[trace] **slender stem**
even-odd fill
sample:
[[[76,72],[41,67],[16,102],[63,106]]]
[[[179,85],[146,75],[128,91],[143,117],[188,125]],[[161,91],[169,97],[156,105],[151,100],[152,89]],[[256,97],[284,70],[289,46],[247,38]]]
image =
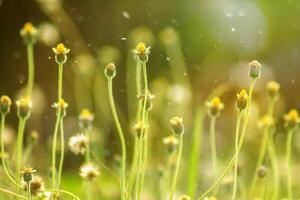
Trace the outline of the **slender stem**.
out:
[[[148,155],[148,129],[146,129],[144,137],[144,141],[143,145],[144,145],[142,153],[142,168],[141,181],[141,185],[140,189],[142,189],[144,185],[145,175],[147,163]],[[148,114],[146,114],[146,121],[148,121]],[[140,192],[141,194],[141,191]]]
[[[239,148],[237,152],[235,153],[233,157],[230,161],[222,175],[197,199],[199,200],[203,199],[206,196],[211,192],[216,189],[223,180],[225,176],[229,173],[232,168],[234,164],[235,158],[239,156],[238,155],[242,148],[246,132],[248,124],[249,119],[250,109],[252,98],[253,89],[255,85],[255,79],[251,79],[251,81],[249,89],[249,97],[247,105],[245,114],[245,118],[243,122],[243,125],[241,135],[239,141]]]
[[[261,146],[259,155],[256,166],[255,171],[253,177],[252,183],[250,191],[250,195],[248,196],[252,197],[253,195],[254,190],[257,186],[258,171],[260,167],[263,163],[267,149],[268,143],[269,130],[269,126],[268,126],[264,128],[263,135],[263,140]]]
[[[60,123],[60,140],[61,138],[60,145],[61,145],[60,148],[60,160],[59,164],[58,177],[58,183],[57,188],[60,188],[61,183],[62,179],[62,171],[64,159],[64,133],[63,118],[61,118]]]
[[[88,183],[87,181],[85,185],[86,189],[85,187],[86,196],[87,200],[93,200],[94,199],[93,196],[92,186],[93,186],[89,180]]]
[[[58,69],[59,67],[58,72],[58,103],[62,98],[62,88],[63,72],[63,64],[61,61],[58,65]]]
[[[139,151],[138,156],[138,167],[136,181],[135,194],[135,198],[136,200],[140,200],[140,190],[141,184],[140,186],[141,182],[141,175],[142,159],[142,154],[144,146],[143,143],[144,143],[144,139],[142,137],[138,139],[141,141],[139,142],[138,153]]]
[[[271,138],[268,148],[269,153],[272,166],[274,175],[273,177],[274,179],[273,185],[274,184],[272,199],[275,200],[277,200],[278,195],[280,192],[280,186],[279,172],[278,161],[275,146],[274,142],[274,138]]]
[[[19,118],[18,132],[17,137],[17,166],[16,170],[17,178],[17,182],[20,182],[20,173],[22,164],[23,152],[23,143],[24,131],[26,119],[24,118]]]
[[[27,96],[29,97],[31,96],[34,82],[34,58],[33,43],[31,42],[30,41],[27,45],[27,52],[28,68],[28,77],[26,91]]]
[[[168,160],[166,165],[165,176],[165,191],[164,191],[165,193],[164,198],[166,198],[166,194],[169,193],[170,193],[171,181],[171,177],[173,156],[175,156],[175,153],[177,152],[173,152],[168,154]]]
[[[113,95],[112,82],[112,78],[110,77],[108,77],[108,89],[109,101],[111,109],[114,122],[116,126],[119,137],[121,144],[122,153],[121,170],[121,199],[124,200],[125,200],[126,194],[126,147],[124,135],[121,127],[117,113],[115,106]]]
[[[138,152],[139,142],[139,138],[136,136],[135,135],[134,142],[135,143],[134,148],[133,159],[131,171],[128,182],[127,188],[128,188],[127,190],[128,198],[132,197],[131,196],[132,191],[134,183],[135,178],[136,176],[138,164],[138,156],[139,150]]]
[[[176,186],[178,176],[180,167],[181,160],[182,156],[183,148],[183,134],[180,134],[179,139],[179,145],[178,149],[176,165],[175,169],[174,176],[172,183],[170,194],[170,198],[168,199],[173,200],[173,198]]]
[[[91,155],[90,150],[91,146],[90,139],[91,141],[90,132],[88,130],[84,130],[84,134],[85,134],[88,139],[89,137],[89,143],[86,149],[85,157],[85,161],[87,164],[90,160],[90,153]]]
[[[210,148],[211,152],[212,166],[213,176],[214,178],[217,174],[217,159],[216,142],[215,129],[216,117],[211,116],[210,119]]]
[[[74,199],[76,200],[80,200],[81,199],[72,193],[61,189],[54,189],[55,193],[56,192],[62,193],[68,195]],[[45,191],[54,191],[51,189],[45,189]]]
[[[29,200],[33,199],[31,197],[31,190],[30,183],[28,180],[27,185],[27,192],[28,200]]]
[[[0,188],[0,191],[14,196],[18,198],[27,200],[27,197],[20,195],[16,193],[3,188]]]
[[[292,147],[293,129],[289,129],[288,133],[287,134],[286,152],[286,163],[287,181],[287,194],[289,199],[293,199],[292,182],[291,160],[292,148]]]
[[[198,169],[201,152],[200,154],[201,148],[201,141],[203,130],[203,122],[204,116],[202,108],[198,108],[196,115],[194,119],[194,125],[192,133],[193,137],[191,151],[189,159],[189,163],[188,168],[189,166],[188,175],[188,192],[189,196],[193,199],[195,199],[196,188],[197,186],[198,175],[199,167]]]
[[[13,184],[15,184],[17,187],[22,188],[22,186],[16,182],[12,176],[7,168],[5,160],[6,159],[5,156],[4,136],[5,120],[6,117],[5,114],[1,114],[1,129],[0,127],[1,134],[0,132],[1,136],[1,145],[2,165],[4,172]]]
[[[235,134],[235,154],[238,155],[239,143],[239,138],[240,124],[242,116],[242,114],[240,110],[239,110],[237,114],[237,118]],[[237,189],[238,173],[238,156],[235,157],[234,172],[234,180],[233,187],[232,200],[235,200],[236,196]]]

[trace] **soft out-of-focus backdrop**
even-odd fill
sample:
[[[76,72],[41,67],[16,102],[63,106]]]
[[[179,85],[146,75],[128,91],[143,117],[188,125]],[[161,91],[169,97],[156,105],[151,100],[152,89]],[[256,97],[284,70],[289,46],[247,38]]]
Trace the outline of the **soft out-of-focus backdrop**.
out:
[[[71,0],[0,0],[0,93],[15,97],[20,89],[25,86],[27,69],[26,50],[18,31],[27,20],[39,27],[42,34],[35,48],[36,75],[34,97],[34,113],[29,122],[28,131],[37,130],[41,139],[39,151],[35,152],[35,156],[46,161],[36,166],[43,172],[49,165],[49,158],[45,157],[49,143],[53,129],[55,113],[51,105],[57,97],[57,69],[51,48],[62,40],[71,50],[70,57],[64,69],[64,95],[70,106],[66,123],[67,139],[78,130],[76,118],[81,109],[86,107],[92,110],[96,115],[95,132],[92,140],[96,143],[94,153],[108,165],[112,167],[114,155],[120,151],[118,139],[113,132],[106,94],[106,84],[103,72],[104,66],[113,60],[117,66],[117,77],[115,81],[115,95],[123,124],[126,128],[129,150],[133,139],[130,134],[135,112],[135,82],[132,70],[135,66],[130,50],[139,42],[143,41],[151,47],[151,52],[148,71],[152,92],[157,96],[151,116],[153,120],[151,131],[152,145],[156,151],[151,152],[150,170],[165,162],[159,152],[164,150],[161,144],[161,138],[169,134],[168,119],[174,115],[184,115],[188,131],[186,144],[190,144],[190,131],[195,108],[202,103],[212,90],[220,85],[229,83],[231,89],[221,96],[225,103],[225,109],[218,125],[218,148],[225,160],[233,150],[233,135],[235,116],[235,93],[249,84],[247,63],[255,59],[263,64],[262,76],[256,89],[251,130],[256,130],[255,120],[266,111],[265,83],[273,78],[280,83],[282,94],[276,114],[278,118],[288,109],[293,107],[300,108],[300,96],[298,92],[300,85],[300,1],[244,1],[224,0],[174,1],[131,1]],[[244,162],[248,163],[247,158],[256,158],[255,154],[259,144],[259,133],[253,134],[249,133],[247,146],[251,156],[247,155]],[[78,164],[81,159],[70,154],[64,167],[75,175],[69,179],[76,179]],[[10,114],[9,123],[13,131],[16,124],[16,117]],[[209,158],[205,135],[204,139],[203,158]],[[300,143],[296,141],[295,159],[299,158]]]

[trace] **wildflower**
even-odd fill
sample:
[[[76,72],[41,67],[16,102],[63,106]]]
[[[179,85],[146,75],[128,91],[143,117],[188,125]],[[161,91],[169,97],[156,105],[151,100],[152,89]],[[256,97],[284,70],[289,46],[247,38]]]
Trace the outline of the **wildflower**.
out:
[[[32,194],[32,195],[37,196],[37,195],[45,190],[45,184],[43,179],[39,176],[34,176],[31,182],[30,183],[30,190]],[[25,183],[24,188],[26,190],[27,190],[27,186]]]
[[[78,134],[74,136],[72,136],[69,140],[69,145],[70,149],[74,154],[79,155],[77,154],[81,154],[83,155],[88,147],[89,143],[89,138],[83,134]]]
[[[248,64],[249,66],[249,74],[248,72],[249,77],[253,78],[254,79],[259,78],[260,76],[260,72],[262,65],[257,61],[255,60],[253,61]]]
[[[206,103],[206,107],[207,106],[209,110],[209,114],[213,117],[215,117],[219,116],[220,112],[220,111],[224,109],[224,105],[221,101],[219,97],[215,97],[213,98],[212,99],[212,100]]]
[[[105,70],[105,76],[108,78],[114,78],[116,74],[116,67],[114,63],[110,63],[106,65]]]
[[[92,127],[92,123],[94,120],[94,115],[87,109],[83,109],[80,114],[79,117],[79,123],[80,127],[84,130],[90,130]]]
[[[184,129],[183,118],[179,117],[173,117],[170,121],[170,122],[172,129],[173,133],[177,135],[183,134],[184,133]]]
[[[18,117],[23,118],[28,118],[30,115],[32,106],[32,102],[29,98],[25,97],[22,97],[22,98],[16,101],[16,103],[18,111]]]
[[[163,144],[167,146],[168,152],[170,153],[174,152],[174,151],[176,148],[178,144],[178,140],[177,139],[174,135],[170,135],[170,136],[164,138],[163,140]]]
[[[237,109],[239,109],[241,111],[245,109],[247,106],[248,102],[248,98],[249,98],[247,93],[243,88],[240,93],[237,94],[237,105],[236,103]]]
[[[265,114],[267,115],[262,116],[258,123],[258,126],[261,127],[267,127],[272,125],[273,124],[273,120],[272,116]]]
[[[92,163],[85,163],[87,164],[83,164],[80,168],[80,173],[79,173],[81,177],[89,181],[93,180],[94,179],[98,176],[100,175],[100,173],[97,166],[96,166]]]
[[[296,109],[294,109],[290,110],[287,114],[284,115],[285,126],[288,128],[292,128],[291,129],[296,127],[300,122],[300,120],[298,112]]]
[[[150,92],[150,91],[147,92],[147,96],[146,109],[148,110],[152,110],[153,106],[153,99],[155,99],[155,95],[152,95]],[[145,96],[143,93],[142,95],[138,95],[137,98],[140,100],[144,101],[145,100]]]
[[[65,102],[64,99],[61,99],[57,102],[59,103],[54,103],[52,106],[52,107],[57,109],[57,113],[56,113],[58,116],[59,112],[61,117],[65,117],[66,115],[66,110],[68,107],[68,103]]]
[[[25,43],[35,43],[38,35],[38,31],[36,27],[34,27],[32,23],[28,22],[27,23],[26,22],[21,30],[20,29],[20,34],[23,39]]]
[[[24,167],[24,168],[21,172],[24,182],[31,182],[33,178],[33,173],[34,173],[37,171],[31,167]]]
[[[61,64],[66,62],[67,60],[67,55],[70,51],[71,50],[67,48],[63,43],[59,43],[58,45],[57,43],[57,46],[52,48],[53,51],[55,55],[55,59],[58,64]]]
[[[270,81],[269,83],[268,81],[267,88],[267,92],[269,97],[272,98],[277,98],[279,95],[280,86],[279,83],[278,83],[274,81]]]
[[[136,47],[133,51],[133,52],[141,62],[146,62],[148,61],[148,57],[150,53],[150,48],[152,47],[146,47],[145,43],[139,42],[141,43],[138,43]]]
[[[189,196],[185,195],[181,195],[179,198],[179,200],[191,200],[191,198]]]
[[[143,130],[147,127],[146,126],[143,122],[136,122],[138,123],[134,124],[133,129],[136,133],[137,137],[140,137],[138,138],[142,137]]]
[[[0,102],[0,113],[4,114],[8,114],[10,112],[10,108],[12,104],[12,102],[10,98],[8,96],[4,95],[2,97],[1,95]]]

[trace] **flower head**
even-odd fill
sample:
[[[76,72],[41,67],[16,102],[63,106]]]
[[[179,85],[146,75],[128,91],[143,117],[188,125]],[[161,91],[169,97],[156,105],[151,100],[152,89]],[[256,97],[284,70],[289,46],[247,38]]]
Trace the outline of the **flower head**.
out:
[[[154,100],[156,96],[151,94],[149,90],[147,93],[147,96],[146,100],[147,100],[146,104],[146,108],[147,110],[151,110],[153,107],[153,100]],[[144,103],[145,99],[145,94],[143,93],[142,95],[138,95],[137,97],[138,99],[143,101]]]
[[[248,98],[249,98],[247,93],[243,88],[240,93],[237,94],[237,105],[236,103],[237,109],[239,109],[241,111],[245,109],[246,109],[248,102]]]
[[[81,154],[83,155],[88,147],[89,143],[89,139],[86,135],[82,134],[78,134],[74,136],[72,136],[69,140],[69,144],[68,142],[71,151],[76,155]]]
[[[116,67],[114,63],[110,63],[106,65],[104,72],[105,72],[105,76],[108,78],[114,78],[116,74]]]
[[[179,198],[179,200],[191,200],[191,198],[189,196],[185,195],[181,195]]]
[[[43,179],[39,176],[34,176],[31,182],[30,183],[30,190],[32,194],[32,195],[36,196],[42,192],[44,192],[45,188],[45,183]],[[25,190],[27,190],[27,184],[25,184],[24,187]]]
[[[5,114],[6,114],[10,112],[10,108],[12,104],[12,102],[10,98],[8,96],[4,95],[0,97],[0,113]]]
[[[284,115],[285,126],[288,128],[295,128],[300,122],[300,120],[298,112],[296,109],[294,109],[290,110],[287,114]]]
[[[21,172],[24,182],[28,182],[32,181],[33,177],[33,173],[34,173],[37,171],[31,167],[27,166],[26,168],[25,166]]]
[[[256,60],[253,61],[248,64],[249,66],[249,77],[250,77],[254,79],[259,78],[260,76],[260,72],[262,65]]]
[[[148,61],[148,57],[150,53],[150,47],[146,47],[145,43],[141,42],[139,43],[138,43],[136,47],[133,51],[134,54],[137,55],[138,59],[143,62],[147,62]]]
[[[66,115],[66,110],[68,107],[68,103],[63,100],[65,99],[60,99],[58,102],[53,104],[53,105],[51,106],[57,110],[56,114],[58,115],[60,111],[60,116],[63,117],[67,116]]]
[[[174,151],[176,148],[178,144],[178,140],[177,139],[174,135],[170,135],[170,136],[164,138],[163,140],[163,144],[167,146],[168,152],[170,153],[174,152]]]
[[[267,115],[262,116],[258,123],[258,126],[261,127],[268,127],[272,125],[274,121],[272,117],[272,116],[265,114]]]
[[[219,116],[220,112],[220,111],[224,109],[224,105],[219,97],[215,97],[210,100],[212,101],[207,102],[206,105],[207,106],[209,110],[209,114],[214,117],[215,117]]]
[[[67,55],[70,51],[71,50],[67,48],[63,43],[59,43],[58,45],[57,43],[57,46],[52,48],[53,51],[55,55],[55,59],[58,64],[63,63],[65,63],[67,60]]]
[[[80,114],[79,117],[79,124],[82,129],[87,130],[91,129],[92,127],[92,123],[94,120],[94,115],[87,109],[83,109]]]
[[[183,118],[181,117],[173,117],[170,121],[170,122],[172,129],[173,133],[177,135],[183,134],[184,133],[184,129]]]
[[[142,137],[142,134],[145,128],[147,128],[147,126],[141,121],[139,122],[138,122],[133,125],[133,129],[135,132],[137,137],[140,137],[138,138]]]
[[[25,43],[29,43],[30,42],[35,43],[38,35],[38,31],[36,27],[34,27],[32,23],[28,22],[26,23],[25,23],[23,27],[20,31],[20,34],[23,39]]]
[[[16,101],[16,103],[18,111],[18,117],[23,118],[28,118],[30,116],[32,105],[32,101],[29,99],[31,98],[23,97]]]
[[[98,167],[96,166],[92,163],[85,163],[87,164],[83,164],[80,168],[80,172],[79,173],[81,177],[89,181],[91,181],[96,178],[96,177],[100,175],[100,173]]]
[[[269,97],[272,98],[277,98],[279,96],[280,84],[274,81],[270,81],[269,83],[268,81],[267,88],[267,92]]]

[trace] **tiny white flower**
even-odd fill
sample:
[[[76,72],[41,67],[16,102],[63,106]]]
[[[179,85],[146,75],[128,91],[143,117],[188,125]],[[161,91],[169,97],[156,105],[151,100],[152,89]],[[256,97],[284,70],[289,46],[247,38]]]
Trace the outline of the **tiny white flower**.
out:
[[[93,180],[95,178],[100,175],[100,173],[98,167],[92,163],[87,163],[83,164],[80,168],[80,172],[79,173],[81,177],[89,181]]]
[[[83,134],[78,134],[74,136],[72,136],[69,140],[69,145],[70,149],[74,154],[79,155],[77,154],[82,154],[82,156],[85,152],[87,147],[88,147],[89,143],[89,138]]]

